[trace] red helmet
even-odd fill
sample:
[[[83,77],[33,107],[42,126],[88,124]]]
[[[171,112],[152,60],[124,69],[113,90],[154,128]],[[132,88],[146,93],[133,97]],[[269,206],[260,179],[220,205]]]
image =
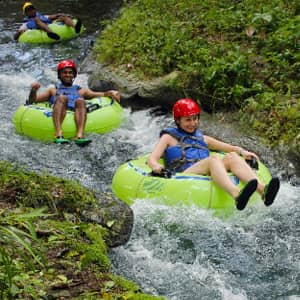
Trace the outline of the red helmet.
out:
[[[59,75],[60,71],[66,68],[72,68],[74,72],[74,77],[78,76],[77,75],[77,68],[75,63],[71,60],[64,60],[60,62],[57,66],[57,72],[59,77]]]
[[[191,99],[185,98],[186,99],[181,99],[176,102],[173,107],[173,116],[175,120],[177,118],[189,116],[196,115],[200,114],[201,111],[199,106],[195,101]]]

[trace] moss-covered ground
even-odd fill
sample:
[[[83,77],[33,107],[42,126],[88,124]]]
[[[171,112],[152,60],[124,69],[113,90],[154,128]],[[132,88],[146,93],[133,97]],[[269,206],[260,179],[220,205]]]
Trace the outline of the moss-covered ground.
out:
[[[109,238],[107,230],[97,224],[83,222],[80,218],[80,210],[94,207],[98,202],[93,192],[72,181],[56,178],[46,174],[38,175],[10,163],[0,161],[0,299],[104,299],[109,300],[116,299],[125,300],[160,299],[164,298],[144,294],[137,285],[125,279],[110,272],[110,261],[107,254],[106,238]]]

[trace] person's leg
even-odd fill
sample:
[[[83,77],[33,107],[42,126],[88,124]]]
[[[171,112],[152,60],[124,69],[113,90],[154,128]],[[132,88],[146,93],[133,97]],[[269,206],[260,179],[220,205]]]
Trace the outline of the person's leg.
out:
[[[60,38],[61,37],[57,34],[53,32],[52,31],[47,24],[43,22],[37,17],[36,16],[35,20],[37,27],[38,28],[45,31],[47,33],[48,37],[55,40],[59,40]]]
[[[61,21],[62,22],[68,26],[70,26],[74,28],[76,33],[79,34],[82,26],[82,23],[80,19],[77,19],[76,25],[73,20],[70,16],[66,15],[61,15],[57,20],[57,21]]]
[[[257,181],[254,177],[246,181],[245,187],[241,190],[234,184],[228,175],[227,170],[222,159],[215,155],[213,155],[195,164],[189,168],[184,172],[189,173],[193,173],[206,175],[210,174],[213,181],[234,198],[236,202],[237,209],[242,210],[245,208],[251,195],[254,193],[257,188]]]
[[[68,101],[66,96],[62,95],[59,95],[56,99],[56,100],[53,107],[53,115],[52,115],[55,128],[55,135],[56,137],[60,137],[63,136],[62,129],[62,124],[64,119],[66,115]]]
[[[266,185],[261,181],[251,167],[247,164],[245,160],[235,153],[227,153],[223,160],[226,168],[229,172],[230,171],[242,181],[244,182],[248,182],[253,179],[257,179],[257,190],[261,195],[264,202],[267,207],[272,204],[278,192],[280,187],[280,183],[277,177],[272,178],[268,184]]]
[[[55,20],[62,22],[68,26],[75,27],[75,25],[72,18],[66,15],[60,15],[62,16],[58,16],[60,17]]]
[[[84,99],[77,99],[75,103],[75,122],[77,130],[77,138],[83,138],[84,136],[84,129],[86,121],[86,115],[87,113],[86,108],[86,104]]]
[[[42,21],[37,17],[36,16],[35,20],[37,27],[38,28],[43,30],[47,32],[52,32],[48,25]]]
[[[244,159],[236,153],[235,152],[231,152],[231,153],[226,154],[224,158],[223,159],[224,165],[227,170],[227,171],[231,171],[235,176],[241,180],[241,181],[246,182],[250,181],[252,179],[256,179],[258,183],[257,190],[260,194],[262,194],[265,186],[263,182],[259,179],[257,175]]]
[[[215,154],[209,157],[196,163],[184,171],[186,173],[190,173],[206,175],[210,175],[215,183],[216,183],[234,198],[238,196],[239,192],[238,188],[231,180],[227,173],[227,171],[221,158],[217,157]]]
[[[18,40],[19,36],[24,32],[30,28],[27,26],[27,23],[23,23],[14,35],[14,39],[17,40]],[[34,22],[33,23],[34,25]]]

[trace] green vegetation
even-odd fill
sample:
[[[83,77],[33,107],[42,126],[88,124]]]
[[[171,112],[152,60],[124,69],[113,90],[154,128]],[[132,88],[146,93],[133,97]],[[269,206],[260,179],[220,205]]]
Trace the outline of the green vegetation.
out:
[[[0,162],[0,299],[72,299],[141,300],[151,300],[164,298],[143,294],[137,285],[109,272],[110,266],[105,240],[108,234],[107,230],[97,224],[83,222],[80,218],[80,211],[85,208],[92,208],[98,202],[92,192],[71,181],[59,179],[46,175],[38,175],[5,162]]]
[[[217,1],[207,0],[167,0],[163,1],[151,0],[128,1],[121,13],[120,17],[107,25],[97,42],[96,47],[99,61],[109,63],[116,67],[125,69],[128,64],[132,65],[131,71],[142,80],[164,75],[176,70],[180,74],[171,84],[178,93],[197,99],[206,111],[228,110],[239,111],[235,118],[265,136],[272,145],[289,142],[299,134],[300,122],[300,51],[300,5],[298,0],[269,0],[265,1],[247,0],[241,1],[221,0]]]

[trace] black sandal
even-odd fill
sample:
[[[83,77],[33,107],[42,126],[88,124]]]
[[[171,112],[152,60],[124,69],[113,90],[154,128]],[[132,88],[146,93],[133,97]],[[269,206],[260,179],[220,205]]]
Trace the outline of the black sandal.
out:
[[[275,177],[270,180],[270,181],[265,187],[264,192],[262,196],[263,201],[266,206],[270,206],[273,203],[276,196],[278,192],[280,187],[280,183],[279,178]]]
[[[82,24],[81,20],[79,19],[78,19],[75,26],[75,30],[76,34],[79,34],[81,30]]]
[[[240,192],[238,196],[235,198],[236,204],[236,208],[239,210],[243,210],[246,206],[252,194],[256,191],[258,183],[256,179],[251,179]]]
[[[57,34],[53,32],[47,32],[47,36],[52,39],[56,40],[60,40],[60,36]]]

